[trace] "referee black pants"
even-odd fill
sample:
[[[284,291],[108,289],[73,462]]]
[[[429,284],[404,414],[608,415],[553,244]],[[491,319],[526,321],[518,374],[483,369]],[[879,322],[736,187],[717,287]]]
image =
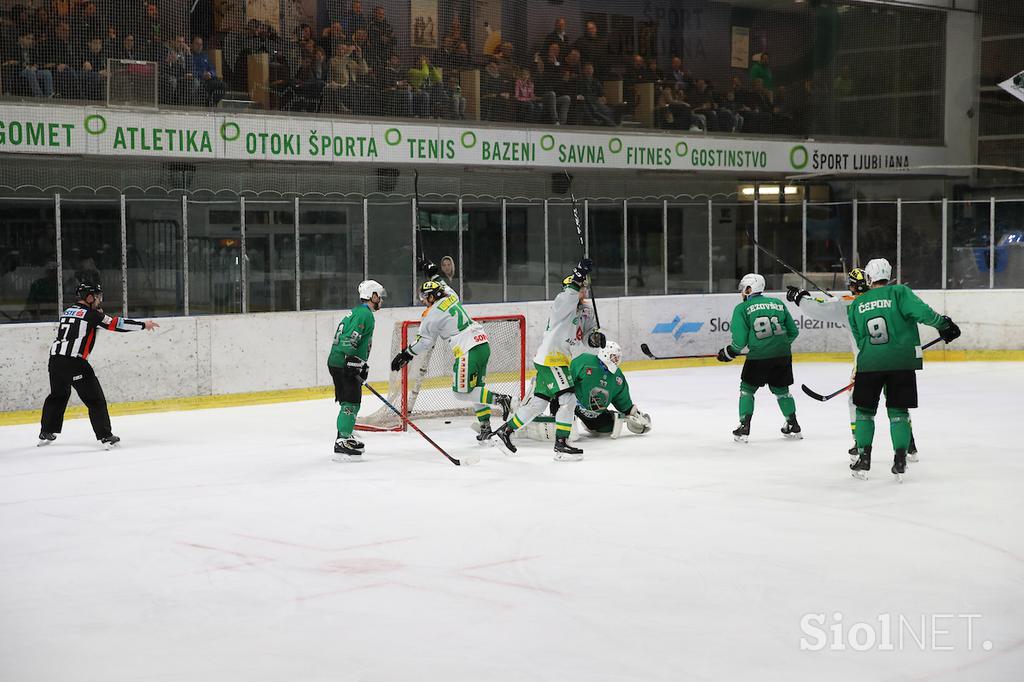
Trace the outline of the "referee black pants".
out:
[[[49,370],[50,392],[43,405],[41,421],[41,432],[61,433],[66,408],[73,387],[88,409],[89,417],[97,440],[111,435],[111,426],[107,405],[103,391],[90,364],[83,359],[61,356],[49,356]]]

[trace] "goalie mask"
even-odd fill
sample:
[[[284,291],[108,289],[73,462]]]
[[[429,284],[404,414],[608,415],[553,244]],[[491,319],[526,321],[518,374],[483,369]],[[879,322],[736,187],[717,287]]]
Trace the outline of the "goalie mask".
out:
[[[609,340],[604,347],[600,349],[597,355],[602,363],[609,372],[614,374],[618,369],[621,359],[621,347],[615,342]]]

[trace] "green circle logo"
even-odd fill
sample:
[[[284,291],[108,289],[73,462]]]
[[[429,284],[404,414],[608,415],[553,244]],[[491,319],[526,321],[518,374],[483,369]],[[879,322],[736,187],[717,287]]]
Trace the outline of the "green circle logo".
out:
[[[391,128],[384,132],[384,141],[390,146],[395,146],[401,143],[402,139],[402,134],[398,128]]]
[[[617,154],[621,152],[623,144],[620,138],[614,137],[609,140],[608,145],[609,150],[613,153]]]
[[[555,140],[553,136],[554,135],[546,134],[540,137],[540,145],[543,151],[549,151],[553,149],[555,145]]]
[[[807,149],[802,145],[795,145],[790,152],[790,162],[792,167],[797,170],[801,170],[807,166],[809,159],[809,155]]]
[[[220,126],[220,135],[223,140],[229,142],[236,141],[240,136],[240,127],[237,123],[226,121]]]
[[[464,148],[469,149],[474,148],[477,142],[477,138],[474,132],[470,131],[464,131],[461,136],[461,143]]]
[[[678,157],[685,157],[688,153],[689,150],[687,142],[683,141],[678,141],[675,146],[675,151]]]
[[[101,135],[106,131],[108,126],[104,116],[97,114],[86,116],[83,122],[83,125],[87,133],[91,135]]]

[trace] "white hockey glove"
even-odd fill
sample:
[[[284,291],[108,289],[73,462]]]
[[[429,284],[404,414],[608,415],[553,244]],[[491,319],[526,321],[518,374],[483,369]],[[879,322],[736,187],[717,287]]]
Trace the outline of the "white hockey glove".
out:
[[[649,415],[638,410],[638,408],[634,405],[626,416],[626,423],[627,427],[632,433],[640,435],[648,432],[652,429],[651,420]]]

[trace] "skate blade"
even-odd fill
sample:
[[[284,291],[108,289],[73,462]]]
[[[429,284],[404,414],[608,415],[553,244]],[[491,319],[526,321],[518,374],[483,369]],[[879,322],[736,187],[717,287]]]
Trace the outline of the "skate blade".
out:
[[[479,453],[471,451],[467,452],[458,458],[459,464],[460,466],[465,465],[473,465],[477,464],[481,461],[481,457]]]
[[[331,459],[335,462],[363,462],[362,454],[358,454],[336,453]]]
[[[119,448],[119,443],[115,443],[113,444],[103,444],[103,450],[108,451]]]
[[[908,453],[907,457],[907,461],[915,463],[919,461],[918,455],[916,454],[917,453],[913,454]]]
[[[734,435],[734,441],[738,443],[747,443],[748,441],[749,436],[743,435]]]
[[[575,462],[583,460],[583,454],[557,453],[554,456],[554,461],[565,462]]]
[[[508,448],[500,438],[495,437],[486,441],[494,447],[501,451],[505,456],[516,456],[516,451]]]
[[[50,445],[54,442],[53,441],[47,440],[39,440],[37,443],[36,447],[45,447]]]
[[[864,471],[852,471],[851,473],[853,477],[859,480],[868,480],[868,472]]]
[[[793,440],[802,440],[803,438],[802,433],[796,432],[798,433],[785,433],[783,434],[786,439]]]
[[[904,475],[902,474],[896,473],[895,476],[897,482],[901,484],[904,482]]]

